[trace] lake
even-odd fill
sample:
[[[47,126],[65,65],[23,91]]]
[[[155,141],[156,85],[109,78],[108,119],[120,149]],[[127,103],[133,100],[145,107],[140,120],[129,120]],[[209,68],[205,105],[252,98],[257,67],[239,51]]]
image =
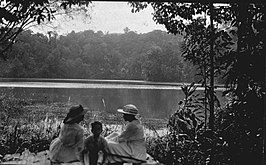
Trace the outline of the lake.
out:
[[[63,79],[37,79],[25,78],[21,79],[3,78],[0,81],[0,91],[2,92],[8,90],[13,92],[15,97],[20,98],[25,98],[34,100],[37,102],[55,102],[53,103],[60,102],[65,103],[80,104],[92,110],[112,112],[115,112],[118,107],[131,103],[136,105],[139,109],[142,116],[148,118],[157,118],[161,119],[166,118],[177,109],[179,101],[184,99],[184,95],[181,89],[182,83],[158,83],[145,81],[105,80]],[[216,94],[222,104],[226,101],[222,95],[223,87],[216,88]],[[196,92],[203,93],[203,88],[198,87]]]

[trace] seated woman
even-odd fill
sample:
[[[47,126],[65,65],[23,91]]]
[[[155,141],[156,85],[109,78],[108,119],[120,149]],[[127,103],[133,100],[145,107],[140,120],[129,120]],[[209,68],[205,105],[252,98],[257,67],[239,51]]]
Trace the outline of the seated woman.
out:
[[[145,162],[146,158],[146,149],[145,144],[144,131],[143,127],[140,122],[136,117],[138,114],[138,110],[136,106],[131,104],[127,104],[129,105],[126,105],[121,109],[116,110],[124,115],[123,116],[124,120],[128,122],[126,125],[125,130],[120,134],[115,133],[110,135],[106,137],[107,141],[107,157],[106,159],[108,163],[119,163],[127,162],[136,163]]]
[[[83,147],[83,142],[84,134],[83,136],[84,131],[82,126],[79,123],[84,120],[84,116],[87,111],[80,105],[76,106],[72,106],[69,111],[63,122],[64,123],[60,131],[59,137],[56,138],[51,142],[49,150],[50,151],[49,156],[50,156],[51,164],[55,165],[58,164],[67,163],[76,164],[80,164],[80,152],[82,151]]]

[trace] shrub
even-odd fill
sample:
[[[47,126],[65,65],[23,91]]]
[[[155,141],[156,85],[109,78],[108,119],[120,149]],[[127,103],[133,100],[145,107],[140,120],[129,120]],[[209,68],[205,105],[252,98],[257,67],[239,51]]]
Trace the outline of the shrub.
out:
[[[225,139],[221,134],[214,131],[203,128],[204,124],[204,119],[202,115],[204,111],[203,107],[197,98],[200,95],[194,95],[196,88],[193,83],[189,86],[183,86],[182,89],[185,95],[185,99],[179,103],[179,107],[174,114],[171,115],[168,121],[169,134],[156,138],[147,138],[147,145],[148,143],[147,149],[148,153],[152,155],[155,159],[164,164],[169,165],[183,165],[206,164],[228,164],[230,160],[227,154],[228,148],[228,144]]]

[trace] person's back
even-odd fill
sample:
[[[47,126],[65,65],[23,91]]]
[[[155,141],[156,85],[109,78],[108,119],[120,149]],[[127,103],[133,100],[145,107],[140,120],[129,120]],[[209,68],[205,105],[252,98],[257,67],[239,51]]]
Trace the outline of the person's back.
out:
[[[51,142],[49,150],[50,152],[49,154],[51,162],[54,164],[67,163],[74,162],[78,162],[80,161],[79,156],[83,148],[83,133],[83,129],[79,124],[84,118],[85,111],[81,105],[77,106],[75,106],[71,107],[65,119],[64,120],[64,124],[61,129],[59,137],[58,137]]]

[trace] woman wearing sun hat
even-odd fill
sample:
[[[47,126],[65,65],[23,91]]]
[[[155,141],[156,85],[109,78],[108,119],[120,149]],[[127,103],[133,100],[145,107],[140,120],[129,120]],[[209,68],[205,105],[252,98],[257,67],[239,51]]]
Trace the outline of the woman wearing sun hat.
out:
[[[49,151],[50,159],[52,164],[71,163],[76,164],[76,162],[79,162],[80,157],[80,153],[83,148],[84,134],[83,126],[82,128],[79,124],[84,118],[86,111],[81,105],[76,105],[78,106],[73,106],[70,108],[68,113],[63,122],[63,125],[60,131],[59,137],[58,137],[52,141],[50,147]]]
[[[106,137],[108,143],[108,147],[107,152],[108,152],[107,159],[106,159],[108,163],[129,162],[135,163],[138,162],[138,163],[146,160],[146,149],[145,144],[144,131],[143,127],[137,117],[139,115],[138,110],[138,109],[135,105],[131,104],[128,104],[117,110],[118,112],[123,114],[123,118],[127,123],[124,130],[119,134],[111,134],[110,136]]]

